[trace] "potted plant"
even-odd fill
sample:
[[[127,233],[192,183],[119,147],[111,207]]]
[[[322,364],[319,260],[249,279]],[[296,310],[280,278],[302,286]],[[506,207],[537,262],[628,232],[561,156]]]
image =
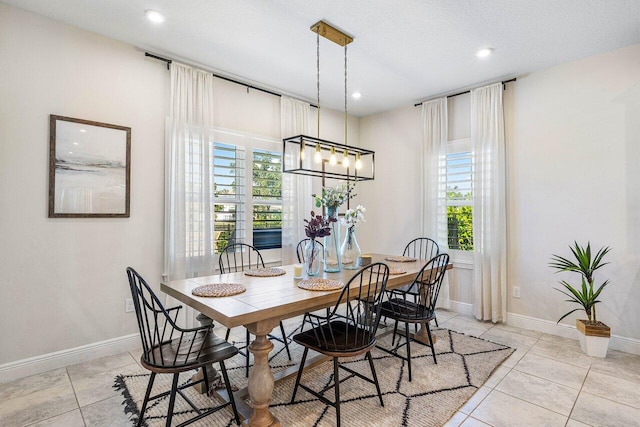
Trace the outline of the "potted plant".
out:
[[[560,272],[574,272],[579,274],[581,279],[581,287],[574,287],[564,280],[560,282],[564,289],[554,288],[570,298],[566,301],[582,306],[566,313],[559,319],[558,323],[573,312],[580,310],[585,310],[588,320],[576,319],[576,326],[579,332],[581,349],[589,356],[605,358],[610,337],[610,328],[605,324],[597,320],[596,313],[596,304],[600,302],[598,298],[605,287],[610,283],[607,279],[595,289],[593,273],[608,263],[603,261],[604,256],[610,251],[610,247],[602,247],[592,259],[590,244],[588,241],[586,248],[574,241],[574,247],[570,247],[575,261],[553,254],[550,266]]]

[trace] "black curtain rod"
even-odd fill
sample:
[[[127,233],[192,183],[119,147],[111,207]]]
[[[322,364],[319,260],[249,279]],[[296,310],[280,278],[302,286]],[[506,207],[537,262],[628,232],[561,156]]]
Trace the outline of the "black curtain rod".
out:
[[[210,73],[215,77],[224,80],[247,87],[248,89],[252,89],[266,93],[278,97],[282,97],[282,94],[281,94],[258,87],[236,80],[223,76],[214,73]],[[145,56],[153,58],[167,63],[167,69],[170,69],[170,65],[172,62],[172,60],[155,55],[145,51]],[[319,108],[315,105],[310,103],[310,106],[314,108]]]
[[[461,92],[450,95],[447,95],[446,98],[450,98],[454,97],[468,93],[470,93],[471,90],[468,90]],[[501,82],[503,85],[507,83],[513,82],[517,80],[517,78],[511,78],[513,79],[506,80]],[[417,107],[422,105],[422,104],[427,101],[422,101],[422,102],[414,104],[414,107]],[[438,98],[433,98],[436,99]]]

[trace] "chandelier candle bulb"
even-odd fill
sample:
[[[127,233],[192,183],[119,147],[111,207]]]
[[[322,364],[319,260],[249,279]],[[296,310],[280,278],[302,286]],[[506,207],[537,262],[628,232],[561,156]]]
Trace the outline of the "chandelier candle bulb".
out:
[[[332,166],[337,164],[337,160],[336,156],[335,149],[334,147],[331,147],[330,154],[329,162]]]
[[[304,141],[301,142],[300,151],[300,158],[301,160],[305,160],[305,157],[306,145]]]
[[[322,161],[321,149],[319,144],[316,144],[314,159],[315,163],[321,163]]]
[[[362,168],[362,162],[360,153],[357,153],[356,156],[355,166],[356,170],[361,170]]]
[[[348,168],[350,163],[349,160],[348,156],[349,154],[348,152],[345,148],[343,155],[343,159],[342,164],[346,169],[347,166]]]

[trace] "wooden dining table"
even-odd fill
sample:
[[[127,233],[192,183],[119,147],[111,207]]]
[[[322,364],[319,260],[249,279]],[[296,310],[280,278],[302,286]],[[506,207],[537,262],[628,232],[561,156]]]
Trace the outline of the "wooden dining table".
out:
[[[280,267],[285,271],[284,275],[272,277],[261,277],[249,276],[241,272],[199,277],[190,279],[161,282],[161,290],[169,295],[228,328],[244,325],[255,338],[248,347],[254,358],[254,364],[250,371],[247,390],[251,403],[251,408],[244,404],[242,393],[233,395],[240,397],[238,409],[245,419],[244,424],[254,427],[275,427],[281,425],[279,421],[268,409],[275,382],[267,357],[274,347],[267,337],[281,320],[301,315],[305,313],[334,306],[341,291],[310,291],[302,289],[297,286],[301,279],[294,278],[294,264]],[[393,262],[385,260],[389,255],[379,254],[371,254],[372,262],[384,262],[390,266],[402,268],[406,273],[390,275],[387,284],[387,289],[393,289],[411,282],[428,260],[418,259],[412,262]],[[199,286],[214,283],[238,283],[246,286],[246,291],[236,295],[218,298],[200,297],[192,295],[192,290]],[[321,273],[319,277],[338,280],[346,284],[359,270],[343,270],[336,273]],[[416,335],[416,339],[421,340],[427,339],[424,326]]]

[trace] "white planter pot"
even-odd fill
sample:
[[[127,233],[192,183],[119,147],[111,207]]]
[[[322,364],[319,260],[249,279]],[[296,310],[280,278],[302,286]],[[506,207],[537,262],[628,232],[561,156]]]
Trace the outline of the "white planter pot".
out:
[[[582,350],[589,356],[594,357],[604,358],[606,357],[610,336],[610,328],[602,322],[598,322],[596,325],[590,324],[585,320],[581,319],[576,319],[576,327],[579,333],[579,337]]]
[[[608,337],[588,336],[579,331],[580,346],[583,352],[592,357],[605,358],[607,354],[607,351],[610,338]]]

